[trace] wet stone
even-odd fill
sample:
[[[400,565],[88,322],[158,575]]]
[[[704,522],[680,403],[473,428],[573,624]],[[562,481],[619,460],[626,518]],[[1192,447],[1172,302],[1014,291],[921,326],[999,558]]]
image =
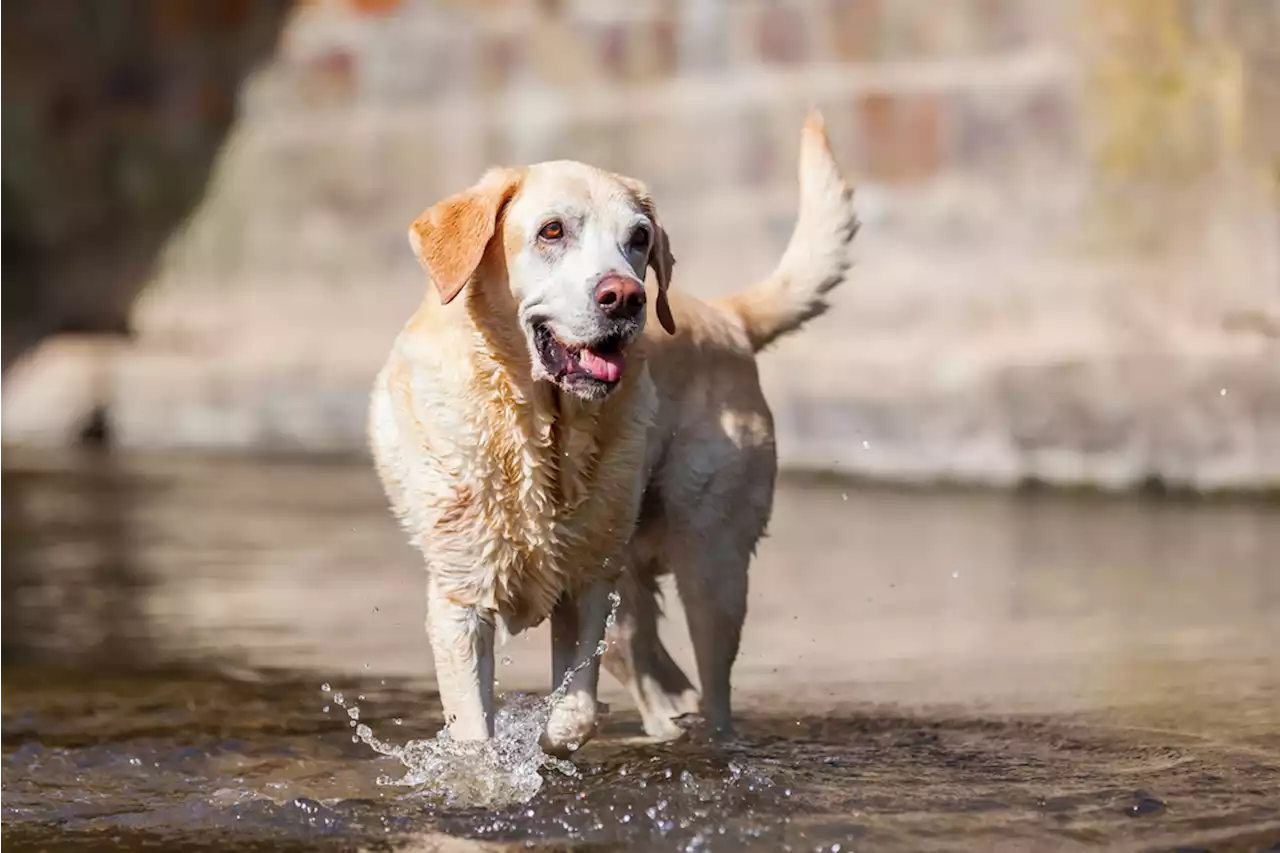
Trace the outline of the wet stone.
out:
[[[1143,791],[1136,791],[1132,796],[1132,801],[1125,808],[1125,813],[1132,817],[1139,817],[1163,814],[1167,809],[1167,804],[1162,800]]]

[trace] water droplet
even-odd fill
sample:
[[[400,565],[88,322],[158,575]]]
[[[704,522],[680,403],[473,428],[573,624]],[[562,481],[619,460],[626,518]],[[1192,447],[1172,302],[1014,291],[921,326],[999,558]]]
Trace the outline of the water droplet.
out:
[[[322,709],[322,712],[326,714],[330,712],[330,706],[326,704]]]
[[[375,613],[375,614],[380,612],[380,608],[378,606],[374,606],[373,609],[373,613]]]
[[[403,724],[402,723],[402,719],[397,717],[398,718],[393,718],[393,724],[398,726]]]
[[[347,709],[347,715],[354,721],[359,719],[360,715],[360,709],[356,706]]]
[[[842,501],[848,501],[848,494],[846,493],[842,493],[841,496]]]
[[[571,778],[581,778],[581,774],[571,763],[548,756],[541,748],[540,741],[552,708],[564,697],[570,678],[591,663],[585,660],[569,672],[564,683],[545,698],[510,694],[495,717],[495,734],[492,740],[481,743],[453,741],[447,727],[433,738],[412,740],[402,745],[379,740],[367,724],[356,725],[354,741],[362,742],[379,754],[397,759],[407,770],[402,778],[379,776],[376,784],[412,786],[422,794],[441,798],[454,805],[499,806],[529,802],[543,785],[546,770],[555,770]],[[610,595],[612,607],[605,625],[615,624],[620,598],[616,592]],[[333,701],[343,707],[340,694],[333,697]],[[675,826],[670,820],[663,833]],[[397,726],[403,722],[397,717],[393,722]]]
[[[867,440],[863,440],[861,443],[864,450],[870,449],[870,442]]]
[[[953,571],[951,574],[952,579],[956,579],[960,576],[960,572],[958,571]]]
[[[321,691],[327,693],[331,691],[331,687],[329,683],[326,682],[321,685]]]
[[[359,694],[357,698],[358,698],[358,700],[362,701],[366,698],[363,694]]]
[[[134,766],[141,766],[142,762],[140,758],[134,757],[129,759],[129,763]]]
[[[504,666],[510,666],[512,663],[512,659],[508,656],[504,656],[501,660],[501,664]]]
[[[1219,390],[1219,395],[1225,397],[1227,394],[1227,390],[1226,388],[1222,388],[1220,389]]]
[[[370,669],[370,663],[366,662],[363,664],[363,668],[367,670]]]

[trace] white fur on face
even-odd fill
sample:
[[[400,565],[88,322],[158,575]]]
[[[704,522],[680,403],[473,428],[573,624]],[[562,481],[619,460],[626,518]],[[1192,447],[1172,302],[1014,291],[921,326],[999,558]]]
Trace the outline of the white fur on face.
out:
[[[643,283],[654,226],[632,192],[606,173],[581,164],[564,162],[531,167],[517,196],[506,209],[506,232],[518,238],[518,245],[507,244],[509,282],[518,304],[520,322],[527,337],[537,323],[546,324],[560,340],[568,344],[589,344],[616,332],[616,325],[606,317],[595,301],[595,290],[601,279],[609,275],[631,276]],[[540,229],[553,220],[562,224],[564,236],[552,241],[539,238]],[[638,227],[647,230],[648,240],[638,245],[632,242]],[[643,329],[643,312],[634,327],[633,337]]]

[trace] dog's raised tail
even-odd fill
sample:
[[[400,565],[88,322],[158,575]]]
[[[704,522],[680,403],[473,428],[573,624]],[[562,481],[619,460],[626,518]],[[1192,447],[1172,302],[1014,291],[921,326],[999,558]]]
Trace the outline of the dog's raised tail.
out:
[[[832,154],[821,114],[815,109],[810,111],[803,128],[799,164],[800,202],[797,223],[781,261],[768,278],[749,288],[719,301],[720,306],[740,318],[754,350],[759,351],[780,337],[795,330],[828,309],[827,294],[845,280],[852,262],[852,246],[859,224],[852,202],[853,190],[846,185]]]

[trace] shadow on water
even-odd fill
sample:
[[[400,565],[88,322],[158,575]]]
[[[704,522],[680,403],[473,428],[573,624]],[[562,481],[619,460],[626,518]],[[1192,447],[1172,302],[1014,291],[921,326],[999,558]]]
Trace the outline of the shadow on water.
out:
[[[726,744],[645,742],[628,700],[614,692],[602,737],[576,756],[577,779],[550,772],[533,800],[487,808],[450,807],[379,779],[404,770],[359,742],[335,692],[343,691],[378,736],[399,743],[433,736],[442,723],[421,633],[421,576],[362,464],[87,458],[74,462],[10,455],[4,475],[3,604],[3,841],[14,850],[624,849],[629,850],[1266,850],[1280,843],[1280,578],[1280,517],[1274,505],[1231,502],[1210,506],[1080,496],[905,493],[834,485],[783,486],[772,532],[754,572],[753,608],[739,672],[742,718],[738,738]],[[501,689],[545,689],[546,639],[538,633],[502,652]]]

